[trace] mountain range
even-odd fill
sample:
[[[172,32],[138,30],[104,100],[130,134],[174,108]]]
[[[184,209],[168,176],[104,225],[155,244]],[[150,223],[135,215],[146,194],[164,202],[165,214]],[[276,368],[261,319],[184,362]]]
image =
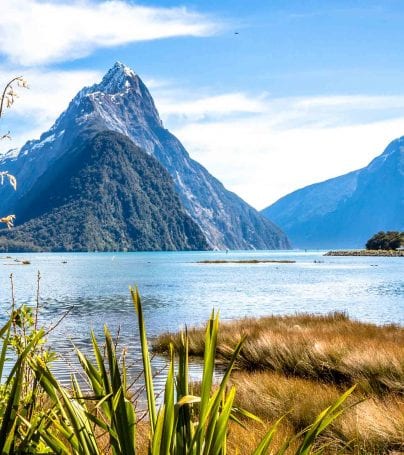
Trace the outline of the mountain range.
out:
[[[404,230],[404,136],[390,143],[383,153],[371,161],[368,166],[350,173],[302,188],[283,197],[261,212],[280,226],[289,237],[294,247],[307,248],[363,248],[367,240],[375,233],[382,230]]]
[[[236,195],[228,190],[200,164],[192,159],[179,140],[164,127],[150,93],[138,75],[118,61],[106,74],[100,83],[82,89],[73,99],[51,128],[36,140],[29,141],[22,147],[17,156],[5,156],[0,162],[0,171],[6,170],[17,177],[19,191],[13,192],[7,187],[0,187],[0,213],[17,213],[17,228],[9,233],[3,229],[0,246],[12,241],[15,248],[29,248],[68,251],[122,249],[136,250],[219,249],[281,249],[291,247],[287,237],[279,228]]]

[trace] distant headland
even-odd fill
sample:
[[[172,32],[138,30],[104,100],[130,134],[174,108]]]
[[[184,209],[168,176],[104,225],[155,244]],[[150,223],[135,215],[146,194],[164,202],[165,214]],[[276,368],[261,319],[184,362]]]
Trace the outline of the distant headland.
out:
[[[404,250],[398,249],[400,250],[368,250],[365,249],[361,250],[340,250],[330,251],[324,254],[324,256],[369,256],[390,257],[404,257]]]

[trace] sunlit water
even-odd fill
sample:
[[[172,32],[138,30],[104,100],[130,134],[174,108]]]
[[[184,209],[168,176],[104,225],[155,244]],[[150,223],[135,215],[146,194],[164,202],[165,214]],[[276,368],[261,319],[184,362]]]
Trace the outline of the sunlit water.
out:
[[[127,346],[130,358],[134,363],[133,374],[139,371],[137,329],[135,314],[128,290],[129,285],[137,284],[143,298],[145,318],[149,335],[153,337],[164,331],[175,331],[184,326],[204,323],[213,308],[220,309],[221,320],[275,314],[292,314],[298,312],[325,313],[336,310],[348,313],[352,318],[379,323],[404,323],[404,258],[362,257],[324,257],[322,252],[272,251],[242,252],[199,252],[32,254],[13,254],[11,258],[0,258],[0,303],[4,321],[11,301],[11,293],[9,275],[13,274],[17,305],[25,304],[36,305],[37,272],[40,271],[40,322],[48,326],[55,324],[67,310],[71,311],[50,336],[50,345],[63,356],[53,367],[60,379],[66,381],[71,371],[69,364],[74,361],[73,344],[88,353],[90,328],[94,330],[100,337],[105,323],[115,335],[119,329],[121,346]],[[196,262],[207,259],[257,259],[296,260],[295,264],[200,264]],[[154,361],[155,369],[161,368],[166,360],[158,356]],[[28,259],[31,265],[21,265],[16,259]],[[199,367],[194,365],[192,374],[199,375]]]

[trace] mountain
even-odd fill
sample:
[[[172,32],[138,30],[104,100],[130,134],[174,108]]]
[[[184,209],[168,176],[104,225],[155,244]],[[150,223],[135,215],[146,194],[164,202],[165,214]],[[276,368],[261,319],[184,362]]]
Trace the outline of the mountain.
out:
[[[282,198],[261,212],[274,221],[286,232],[294,246],[304,248],[362,248],[372,235],[381,230],[404,230],[404,136],[390,143],[383,153],[377,157],[366,167],[335,178],[300,189]]]
[[[52,164],[19,202],[17,215],[20,225],[14,229],[4,232],[10,247],[26,244],[33,249],[56,251],[169,250],[206,250],[208,245],[200,229],[185,211],[175,191],[171,177],[156,159],[146,154],[128,138],[120,133],[105,131],[94,135],[78,136],[68,151]]]
[[[140,78],[131,69],[120,63],[116,63],[107,73],[99,84],[84,88],[77,94],[49,131],[42,134],[39,140],[29,141],[22,148],[17,157],[6,157],[0,163],[0,170],[7,170],[16,176],[19,183],[18,195],[4,188],[0,188],[0,213],[13,213],[18,205],[18,200],[30,191],[35,184],[53,163],[69,151],[78,136],[84,133],[88,135],[107,130],[119,132],[131,139],[136,145],[158,160],[169,173],[174,181],[176,191],[184,207],[203,232],[211,248],[252,249],[277,249],[290,247],[288,240],[282,231],[236,195],[228,190],[202,166],[191,158],[178,139],[164,128],[150,93]]]

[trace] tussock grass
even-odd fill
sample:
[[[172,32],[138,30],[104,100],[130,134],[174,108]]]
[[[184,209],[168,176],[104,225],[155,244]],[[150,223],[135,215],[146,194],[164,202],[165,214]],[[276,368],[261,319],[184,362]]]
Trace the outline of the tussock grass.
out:
[[[235,404],[253,413],[267,422],[272,422],[281,416],[285,414],[284,429],[296,433],[305,429],[320,412],[334,402],[340,394],[339,388],[331,384],[320,383],[316,381],[293,377],[286,377],[277,373],[267,372],[237,372],[232,378],[232,384],[236,386],[238,392]],[[346,453],[391,453],[395,451],[404,450],[404,401],[397,396],[392,394],[382,397],[365,397],[363,393],[356,391],[347,401],[348,409],[344,412],[343,416],[333,422],[322,437],[323,441],[329,441],[336,450],[345,447]]]
[[[244,371],[273,371],[289,377],[304,378],[344,386],[357,383],[362,390],[372,394],[382,395],[388,393],[404,394],[404,328],[393,325],[380,326],[351,320],[343,313],[334,313],[324,316],[305,314],[290,316],[273,316],[256,319],[251,318],[222,323],[218,338],[217,362],[227,362],[235,345],[242,337],[247,337],[236,363],[237,368]],[[204,349],[203,330],[198,328],[188,330],[190,355],[201,356]],[[153,346],[155,352],[167,352],[169,342],[178,345],[179,339],[177,334],[166,333],[156,339]]]
[[[262,424],[252,421],[243,421],[243,427],[237,424],[232,422],[229,429],[228,444],[228,454],[251,454],[265,434],[265,428],[269,426],[271,423],[266,421]],[[274,453],[276,454],[280,452],[285,440],[293,439],[295,435],[292,428],[291,428],[284,422],[282,422],[273,438],[270,454]],[[285,453],[289,455],[294,455],[297,451],[300,440],[296,438],[290,445],[290,446]]]
[[[275,439],[272,446],[279,450],[285,437],[296,437],[295,444],[299,444],[299,433],[307,428],[316,416],[336,400],[347,385],[359,384],[354,393],[347,399],[345,412],[331,424],[319,439],[317,443],[327,444],[326,454],[346,453],[359,455],[404,453],[404,328],[393,325],[380,326],[350,320],[345,314],[336,312],[325,316],[302,314],[291,316],[274,316],[255,319],[251,318],[222,323],[218,336],[217,362],[225,364],[236,342],[246,337],[236,363],[236,369],[229,382],[237,389],[235,405],[255,414],[269,425],[285,415],[278,429],[279,445]],[[256,422],[245,421],[245,428],[231,425],[229,433],[229,448],[239,446],[242,453],[249,453],[251,448],[262,435],[262,429]],[[203,332],[198,328],[188,330],[190,355],[200,356],[204,349]],[[154,341],[154,351],[165,352],[168,343],[178,344],[178,334],[166,333]],[[292,445],[287,453],[295,453]]]

